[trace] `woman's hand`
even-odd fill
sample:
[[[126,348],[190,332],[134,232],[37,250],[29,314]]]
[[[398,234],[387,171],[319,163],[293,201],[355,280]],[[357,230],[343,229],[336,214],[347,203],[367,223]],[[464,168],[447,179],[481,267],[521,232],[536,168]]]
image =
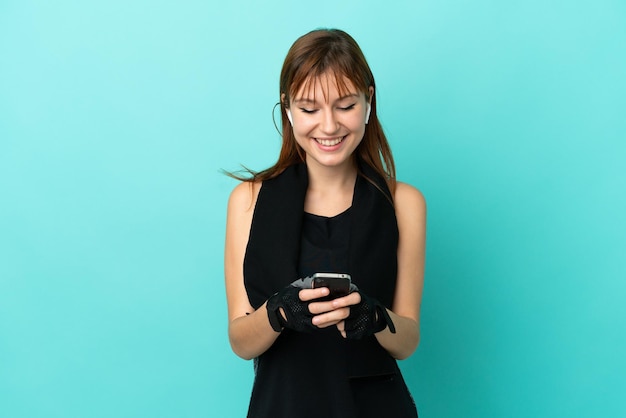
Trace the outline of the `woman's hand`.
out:
[[[316,302],[312,300],[325,296],[328,292],[327,288],[323,287],[318,289],[305,289],[300,292],[300,298],[304,301],[312,301],[309,305],[309,311],[313,314],[312,323],[319,328],[324,328],[335,325],[341,333],[344,338],[346,337],[344,320],[350,315],[350,306],[356,305],[361,302],[361,297],[358,292],[354,292],[346,296],[327,301],[322,301]],[[317,293],[323,289],[327,290],[324,294]]]

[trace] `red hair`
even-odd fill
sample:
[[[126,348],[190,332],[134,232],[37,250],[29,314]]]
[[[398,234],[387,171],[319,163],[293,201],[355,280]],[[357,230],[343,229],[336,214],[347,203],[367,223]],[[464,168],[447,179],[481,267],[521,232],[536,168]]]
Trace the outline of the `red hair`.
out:
[[[282,146],[277,162],[269,168],[259,172],[249,171],[251,178],[230,174],[231,176],[244,181],[262,181],[276,177],[288,167],[295,164],[305,162],[305,153],[296,141],[286,114],[291,99],[302,87],[307,88],[325,74],[333,75],[341,95],[348,92],[347,80],[369,100],[370,87],[375,88],[375,81],[370,68],[360,48],[354,39],[346,32],[336,29],[322,29],[309,32],[296,40],[288,52],[283,65],[280,77],[280,85],[282,128]],[[376,94],[371,99],[371,111],[369,121],[366,127],[363,139],[355,151],[356,157],[370,166],[386,180],[393,195],[395,188],[395,165],[391,151],[376,112]]]

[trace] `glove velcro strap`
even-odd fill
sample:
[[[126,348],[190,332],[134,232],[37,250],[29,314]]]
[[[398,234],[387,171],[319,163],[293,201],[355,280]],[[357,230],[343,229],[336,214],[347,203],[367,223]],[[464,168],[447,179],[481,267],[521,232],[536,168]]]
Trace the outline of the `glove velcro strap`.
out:
[[[268,299],[266,306],[267,313],[270,324],[273,330],[277,332],[281,332],[286,325],[284,319],[280,313],[280,309],[279,296],[277,292],[273,296]]]
[[[377,321],[377,328],[381,331],[388,327],[391,333],[395,334],[396,330],[395,326],[387,310],[381,303],[377,303],[376,308],[378,316]]]

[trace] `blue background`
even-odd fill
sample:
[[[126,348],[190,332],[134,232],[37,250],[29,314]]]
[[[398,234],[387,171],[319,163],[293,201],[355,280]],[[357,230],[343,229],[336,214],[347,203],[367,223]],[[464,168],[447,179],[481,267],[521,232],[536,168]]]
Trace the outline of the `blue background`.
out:
[[[228,344],[222,264],[226,200],[235,182],[218,171],[244,165],[261,170],[275,161],[280,142],[272,122],[272,107],[278,100],[278,74],[287,49],[297,37],[317,27],[340,27],[359,41],[377,78],[380,115],[396,157],[399,178],[423,190],[429,205],[426,281],[422,311],[422,340],[417,352],[401,365],[422,417],[626,417],[623,395],[626,390],[626,120],[626,4],[622,1],[371,1],[264,2],[154,1],[1,1],[0,6],[0,417],[244,417],[253,377],[252,364],[235,357]]]

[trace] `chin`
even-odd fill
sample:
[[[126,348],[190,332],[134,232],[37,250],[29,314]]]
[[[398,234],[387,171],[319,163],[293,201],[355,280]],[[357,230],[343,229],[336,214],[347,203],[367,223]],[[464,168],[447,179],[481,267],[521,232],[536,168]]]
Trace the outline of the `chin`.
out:
[[[318,165],[331,168],[340,167],[347,164],[351,164],[353,160],[352,155],[347,157],[343,156],[326,156],[326,158],[319,158],[315,156],[310,156],[308,162],[314,161]]]

